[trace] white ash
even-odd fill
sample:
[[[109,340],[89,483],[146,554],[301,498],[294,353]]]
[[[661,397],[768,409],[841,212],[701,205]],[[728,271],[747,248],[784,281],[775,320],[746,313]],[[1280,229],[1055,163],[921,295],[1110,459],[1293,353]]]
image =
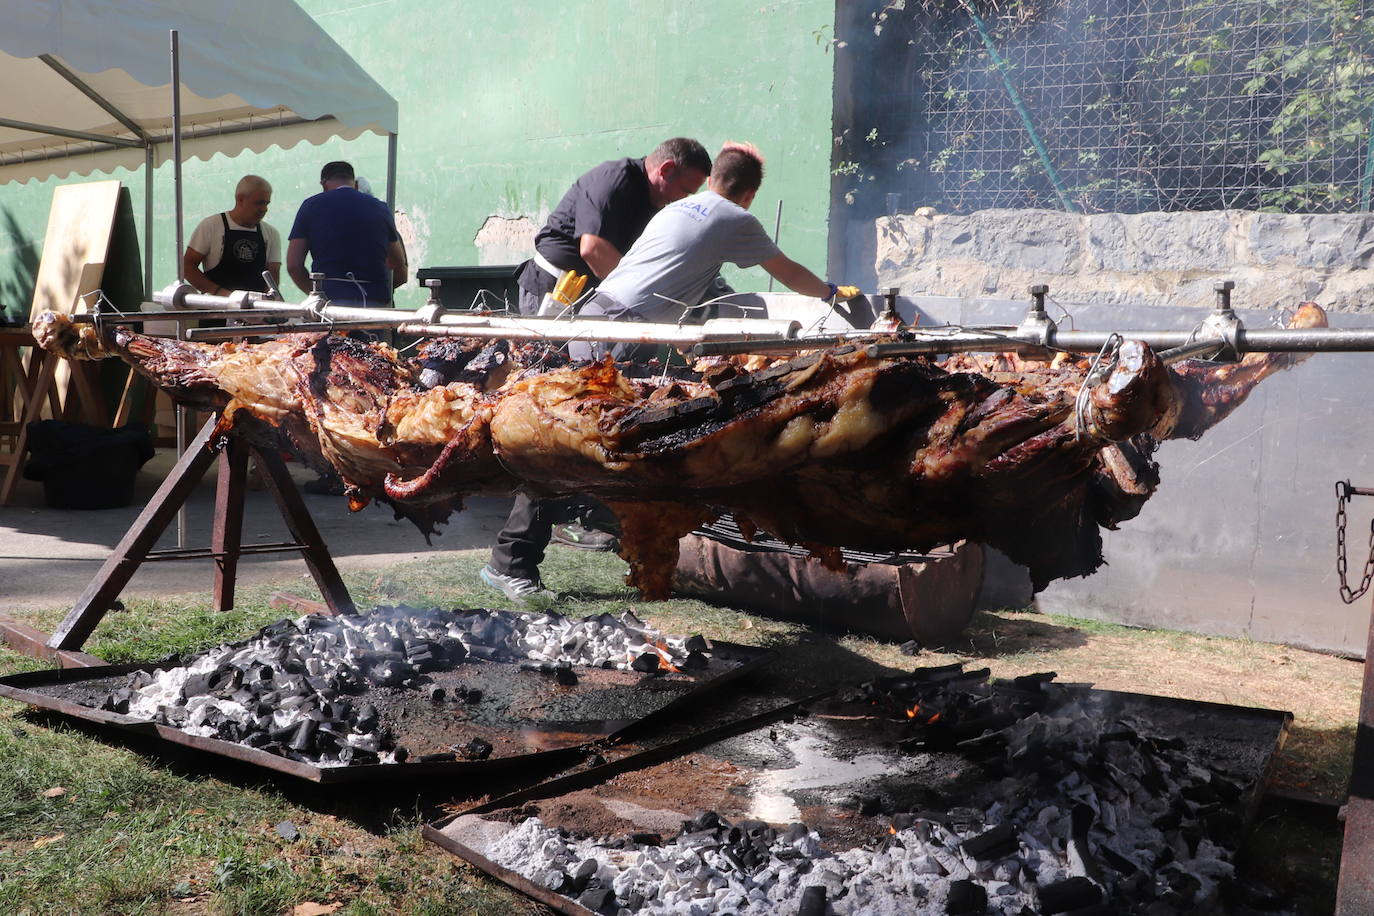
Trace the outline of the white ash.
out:
[[[780,831],[752,821],[729,826],[711,814],[684,823],[682,833],[660,846],[616,838],[574,837],[530,817],[482,852],[490,859],[572,898],[609,889],[614,899],[590,899],[599,912],[661,914],[796,913],[805,888],[822,884],[834,914],[946,914],[955,882],[970,881],[986,892],[988,913],[1009,914],[1041,913],[1041,897],[1069,887],[1090,892],[1115,911],[1159,901],[1163,912],[1219,912],[1221,889],[1234,873],[1230,852],[1207,836],[1206,818],[1217,815],[1219,806],[1198,798],[1225,777],[1168,743],[1146,738],[1074,699],[1016,722],[1006,731],[1035,737],[1043,758],[1033,770],[987,785],[971,807],[893,817],[891,835],[876,845],[837,851],[828,848],[823,837],[799,824]],[[979,849],[976,841],[1006,824],[1014,831],[1004,849]],[[590,860],[597,871],[584,886],[569,886],[571,878]],[[1012,735],[1007,748],[1025,748]]]
[[[479,610],[421,609],[383,606],[366,615],[307,616],[266,626],[255,638],[219,646],[187,658],[182,665],[132,673],[126,686],[106,697],[103,707],[133,717],[176,727],[192,735],[234,741],[326,767],[356,762],[401,762],[392,737],[378,723],[375,709],[354,699],[368,684],[417,688],[425,672],[454,666],[469,658],[507,662],[523,660],[542,664],[592,666],[629,670],[641,656],[649,656],[654,665],[689,665],[694,658],[704,659],[705,640],[664,636],[627,611],[618,618],[606,613],[576,621],[561,615]]]

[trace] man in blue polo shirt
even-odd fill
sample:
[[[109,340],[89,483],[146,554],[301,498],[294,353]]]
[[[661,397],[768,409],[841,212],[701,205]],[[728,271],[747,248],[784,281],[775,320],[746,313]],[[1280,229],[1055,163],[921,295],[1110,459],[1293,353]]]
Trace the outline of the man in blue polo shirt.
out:
[[[303,293],[311,292],[310,272],[325,273],[324,294],[334,305],[391,306],[393,290],[407,280],[406,259],[390,210],[356,189],[354,169],[347,161],[327,162],[320,174],[323,191],[302,202],[289,235],[286,262],[288,274]],[[312,260],[309,271],[304,264],[308,253]]]

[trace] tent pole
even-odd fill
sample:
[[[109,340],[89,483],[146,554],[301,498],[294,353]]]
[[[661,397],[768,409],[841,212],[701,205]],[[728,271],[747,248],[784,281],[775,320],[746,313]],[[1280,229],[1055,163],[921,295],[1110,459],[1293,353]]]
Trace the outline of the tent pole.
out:
[[[184,281],[183,251],[183,207],[181,131],[180,85],[179,72],[179,30],[171,29],[170,34],[172,108],[173,168],[175,196],[175,252],[176,276],[179,281]],[[176,446],[179,457],[185,453],[187,446],[187,422],[186,409],[179,403],[176,408]],[[177,549],[185,549],[188,529],[188,518],[184,503],[177,509]]]
[[[396,160],[398,142],[396,133],[390,133],[388,137],[388,143],[386,201],[388,208],[394,212],[395,206]]]
[[[145,297],[152,293],[153,286],[153,208],[153,197],[154,181],[153,172],[155,159],[154,154],[154,146],[151,141],[145,147],[145,174],[144,255],[144,283]]]

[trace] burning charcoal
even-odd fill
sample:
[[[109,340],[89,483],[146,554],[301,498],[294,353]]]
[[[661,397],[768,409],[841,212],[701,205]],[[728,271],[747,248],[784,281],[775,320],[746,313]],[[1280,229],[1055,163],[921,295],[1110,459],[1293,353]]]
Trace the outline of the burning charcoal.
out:
[[[712,811],[706,811],[690,822],[692,831],[698,831],[715,830],[725,826],[724,822],[716,812]]]
[[[492,752],[493,748],[490,743],[480,738],[475,738],[466,744],[454,748],[457,754],[465,760],[474,761],[486,760]]]
[[[942,683],[959,676],[963,673],[963,663],[956,662],[941,666],[929,666],[917,668],[912,671],[910,678],[916,682],[929,684]]]
[[[369,679],[382,686],[397,686],[414,676],[415,670],[410,666],[402,662],[387,661],[368,670]]]
[[[578,903],[587,909],[595,913],[613,912],[612,908],[616,901],[613,891],[609,888],[596,888],[585,891],[578,899]]]
[[[660,670],[661,658],[656,652],[646,651],[635,658],[630,667],[635,671],[643,673],[656,673]]]
[[[564,686],[575,686],[578,682],[578,676],[569,664],[560,664],[555,671],[555,677],[558,684]]]
[[[860,815],[865,817],[874,816],[882,813],[884,805],[881,798],[875,797],[868,797],[861,800],[858,806],[858,810]]]
[[[133,692],[129,687],[124,687],[107,696],[101,706],[102,709],[121,714],[127,714]]]
[[[961,847],[967,854],[981,861],[995,860],[1014,854],[1018,849],[1018,835],[1012,823],[1004,823],[985,832],[962,842]]]
[[[444,636],[438,642],[444,657],[451,663],[455,663],[465,658],[468,654],[468,650],[460,640],[456,638],[448,636]]]
[[[916,815],[909,813],[900,813],[893,816],[891,820],[891,827],[894,832],[899,832],[911,828],[914,824],[916,820]]]
[[[212,672],[209,681],[209,691],[231,692],[237,690],[242,683],[243,672],[233,667],[223,666]]]
[[[684,661],[682,662],[681,667],[687,670],[699,670],[709,667],[709,658],[701,652],[693,650],[689,651]]]
[[[1037,888],[1042,913],[1049,916],[1095,905],[1102,902],[1102,893],[1100,888],[1086,877],[1072,877]]]
[[[575,870],[571,872],[571,884],[570,888],[573,893],[581,894],[588,886],[590,881],[597,873],[599,866],[595,859],[588,858],[582,861]]]
[[[200,696],[209,692],[211,676],[210,674],[200,674],[187,677],[182,688],[182,696],[188,699],[195,696]]]
[[[259,637],[269,641],[273,641],[282,636],[296,632],[296,627],[292,621],[283,619],[260,629],[258,633]]]
[[[298,752],[305,752],[312,747],[315,734],[318,725],[313,719],[303,719],[296,728],[289,743],[291,749]]]
[[[807,887],[803,890],[796,916],[825,916],[828,910],[827,891],[824,886],[815,885]]]
[[[987,912],[987,892],[982,886],[969,879],[961,879],[950,883],[946,909],[947,916],[975,916]]]

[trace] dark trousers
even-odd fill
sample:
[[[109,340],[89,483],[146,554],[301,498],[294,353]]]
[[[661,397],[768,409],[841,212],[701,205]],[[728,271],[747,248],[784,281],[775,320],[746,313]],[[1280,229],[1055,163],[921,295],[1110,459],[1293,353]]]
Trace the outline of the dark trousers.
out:
[[[554,525],[579,521],[588,526],[617,533],[619,529],[613,513],[597,500],[588,496],[533,498],[522,492],[517,492],[511,511],[491,553],[490,566],[499,573],[539,581],[539,566],[543,559]]]

